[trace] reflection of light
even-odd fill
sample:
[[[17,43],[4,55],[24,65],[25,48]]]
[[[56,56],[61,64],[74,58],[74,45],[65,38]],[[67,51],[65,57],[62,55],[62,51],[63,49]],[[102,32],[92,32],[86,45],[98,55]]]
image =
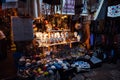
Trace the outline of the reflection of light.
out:
[[[98,16],[98,14],[99,14],[101,9],[104,2],[104,0],[101,0],[100,3],[100,5],[97,10],[95,14],[94,15],[94,19],[92,20],[96,20]]]
[[[38,19],[40,19],[40,17],[35,18]]]
[[[37,6],[37,2],[38,1],[34,0],[34,5],[35,9],[34,7],[35,11],[35,17],[38,17],[38,13]]]
[[[35,26],[37,25],[33,24],[33,28],[37,27]]]
[[[79,15],[81,16],[88,16],[88,13],[83,13],[81,14]]]
[[[67,16],[65,15],[65,16],[60,17],[63,19],[67,18]]]

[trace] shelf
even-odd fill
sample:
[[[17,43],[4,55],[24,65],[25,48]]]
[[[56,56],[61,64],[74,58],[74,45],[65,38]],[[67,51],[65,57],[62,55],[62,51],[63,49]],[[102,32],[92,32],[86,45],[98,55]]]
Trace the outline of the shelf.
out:
[[[59,32],[66,31],[70,31],[70,29],[65,29],[67,30],[52,30],[49,32]]]
[[[52,46],[65,44],[69,44],[77,42],[80,42],[78,41],[69,41],[71,42],[67,42],[55,43],[51,44],[47,43],[44,43],[40,46],[38,47],[48,47]]]

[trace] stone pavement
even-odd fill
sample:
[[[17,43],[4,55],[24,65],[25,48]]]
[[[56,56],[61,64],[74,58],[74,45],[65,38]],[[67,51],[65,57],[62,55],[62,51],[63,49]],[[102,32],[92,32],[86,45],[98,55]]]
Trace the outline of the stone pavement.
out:
[[[90,71],[88,72],[83,72],[76,75],[74,75],[76,76],[71,79],[74,80],[120,80],[120,63],[119,65],[120,61],[119,60],[117,64],[107,63],[103,63],[101,67],[90,69]],[[0,80],[17,80],[16,75],[16,69],[14,63],[13,56],[12,54],[14,53],[8,53],[8,55],[7,59],[0,61]]]
[[[72,80],[120,80],[120,64],[119,63],[117,64],[113,64],[103,63],[102,66],[94,69],[91,69],[90,72],[79,73],[79,74],[75,76]]]
[[[14,62],[12,54],[13,56],[13,52],[10,52],[6,55],[8,55],[6,59],[2,60],[0,60],[0,80],[12,80],[12,78],[16,77],[16,68]]]

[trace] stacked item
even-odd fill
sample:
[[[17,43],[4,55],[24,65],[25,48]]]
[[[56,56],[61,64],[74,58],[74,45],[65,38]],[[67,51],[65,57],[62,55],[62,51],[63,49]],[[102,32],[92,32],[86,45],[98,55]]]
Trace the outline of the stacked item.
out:
[[[88,62],[82,61],[78,61],[74,62],[72,65],[71,63],[71,67],[75,67],[77,71],[77,72],[84,71],[89,71],[90,69],[90,64]]]
[[[59,80],[62,79],[66,76],[65,80],[67,80],[68,76],[74,75],[72,74],[74,73],[78,73],[82,71],[90,71],[90,67],[91,69],[93,64],[94,65],[95,65],[102,62],[102,60],[97,57],[97,54],[88,55],[84,54],[86,53],[84,48],[74,47],[76,48],[72,49],[65,54],[64,51],[60,54],[65,55],[61,57],[53,57],[55,58],[48,57],[44,57],[44,58],[39,55],[36,55],[38,54],[28,57],[23,56],[19,59],[18,66],[18,74],[17,74],[20,79],[20,80],[24,79],[27,80],[25,79],[29,80],[27,79],[36,80],[48,80],[46,79],[53,80],[57,80],[55,79]],[[92,62],[92,65],[91,64]]]
[[[27,58],[23,56],[23,57],[20,58],[19,61],[18,71],[17,76],[21,79],[19,80],[23,79],[27,79],[28,80],[32,78],[32,80],[33,80],[37,77],[45,78],[43,80],[48,77],[45,76],[52,75],[53,75],[53,72],[47,70],[47,68],[44,64],[45,59],[44,61],[43,59],[43,63],[38,57],[36,58],[31,59],[33,58]]]
[[[40,80],[38,79],[47,80],[45,79],[53,80],[59,77],[59,75],[57,71],[62,69],[64,70],[68,70],[70,66],[70,65],[67,61],[59,60],[61,59],[50,60],[40,59],[42,60],[38,59],[38,56],[35,60],[35,58],[31,59],[33,58],[27,58],[23,56],[19,59],[18,73],[17,74],[20,79],[31,79],[32,77],[32,80]]]

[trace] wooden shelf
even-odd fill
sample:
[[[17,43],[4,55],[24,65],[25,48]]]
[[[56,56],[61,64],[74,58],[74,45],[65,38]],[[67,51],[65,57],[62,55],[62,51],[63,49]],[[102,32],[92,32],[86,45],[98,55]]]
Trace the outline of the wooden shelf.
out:
[[[55,43],[51,44],[47,43],[43,43],[40,47],[48,47],[52,46],[65,44],[69,44],[77,42],[80,42],[78,41],[69,41],[71,42],[67,42]]]
[[[70,29],[66,29],[66,30],[52,30],[49,32],[60,32],[64,31],[65,32],[66,31],[66,32],[71,30]]]

